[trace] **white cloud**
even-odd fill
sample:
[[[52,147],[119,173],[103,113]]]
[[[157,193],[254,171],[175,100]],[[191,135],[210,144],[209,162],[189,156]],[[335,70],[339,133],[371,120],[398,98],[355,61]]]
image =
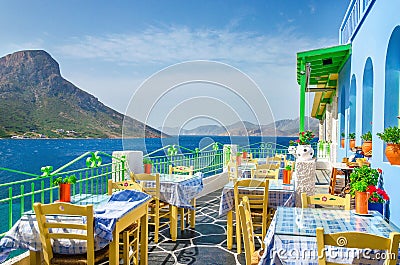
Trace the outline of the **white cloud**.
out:
[[[328,44],[332,45],[336,41],[324,39],[309,39],[304,37],[294,29],[286,29],[279,34],[265,35],[253,32],[240,32],[227,30],[200,29],[194,30],[187,27],[170,26],[162,28],[150,27],[140,33],[134,34],[113,34],[101,36],[88,36],[66,40],[69,42],[56,50],[65,57],[90,58],[122,63],[151,64],[167,64],[196,59],[216,60],[236,64],[284,64],[292,63],[297,51],[324,46]]]

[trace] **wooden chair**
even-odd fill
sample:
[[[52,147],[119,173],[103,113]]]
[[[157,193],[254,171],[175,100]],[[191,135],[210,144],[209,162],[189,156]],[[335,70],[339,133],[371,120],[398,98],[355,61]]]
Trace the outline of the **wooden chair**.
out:
[[[331,172],[329,188],[328,192],[332,195],[336,194],[340,194],[341,192],[341,186],[339,190],[336,189],[336,187],[338,179],[337,177],[338,175],[342,175],[341,179],[344,185],[345,179],[345,172],[344,172],[341,170],[337,169],[334,167],[333,167]]]
[[[329,194],[318,194],[311,196],[307,196],[306,192],[301,194],[302,208],[308,208],[309,203],[310,204],[315,204],[325,206],[340,206],[344,207],[344,210],[350,210],[351,201],[351,197],[348,193],[345,198]]]
[[[242,230],[244,245],[245,253],[246,265],[257,265],[259,262],[262,255],[261,251],[255,251],[254,234],[252,220],[249,199],[247,196],[244,196],[238,207],[240,223],[241,230]]]
[[[120,246],[122,247],[122,251],[119,252],[124,261],[125,265],[131,264],[135,264],[135,265],[139,264],[139,239],[140,223],[141,222],[137,221],[125,229],[120,234]],[[112,195],[113,191],[124,190],[134,190],[143,191],[143,187],[138,183],[131,180],[120,181],[118,182],[113,182],[110,178],[108,181],[108,195]]]
[[[255,169],[251,170],[251,178],[261,178],[272,179],[276,179],[276,181],[279,177],[279,169],[273,169],[275,170],[267,169]]]
[[[154,175],[144,173],[142,174],[135,174],[131,171],[131,178],[132,180],[140,183],[143,187],[144,191],[152,196],[152,200],[149,204],[149,215],[151,219],[148,224],[154,226],[154,242],[158,244],[159,234],[159,229],[169,224],[170,224],[171,214],[171,205],[166,202],[160,200],[160,176],[158,173]],[[169,219],[167,220],[161,220],[162,219]]]
[[[251,215],[253,219],[252,223],[254,228],[257,227],[261,228],[261,233],[256,233],[255,235],[259,236],[263,239],[265,236],[267,229],[268,219],[270,218],[268,215],[268,200],[269,180],[265,179],[242,179],[244,180],[239,180],[234,183],[234,196],[235,200],[236,222],[236,230],[237,252],[239,255],[241,252],[241,243],[239,222],[239,215],[238,206],[241,199],[246,195],[249,199],[251,211]],[[257,194],[247,194],[241,193],[241,190],[247,188],[260,188],[260,192],[257,192]]]
[[[181,231],[183,231],[185,226],[185,215],[186,217],[186,222],[189,223],[189,215],[192,215],[190,219],[191,219],[191,224],[190,224],[192,228],[195,228],[195,221],[194,223],[195,217],[195,210],[188,210],[185,214],[185,209],[183,208],[179,208],[181,224],[180,227],[181,227]],[[186,174],[190,176],[193,175],[193,166],[174,166],[170,165],[169,168],[169,174]],[[196,203],[196,199],[194,198],[193,197],[192,202],[193,207],[195,207]]]
[[[399,243],[400,239],[400,233],[395,232],[391,232],[388,238],[383,237],[376,235],[366,233],[358,232],[344,232],[329,234],[324,234],[324,229],[319,226],[316,230],[316,234],[318,253],[318,264],[321,265],[329,264],[330,265],[343,264],[339,263],[328,262],[326,259],[326,245],[330,246],[352,248],[380,250],[387,250],[385,257],[387,258],[385,264],[389,265],[393,265],[397,264]]]
[[[279,159],[282,164],[283,162],[284,167],[286,167],[288,161],[286,157],[286,154],[275,154],[274,159],[275,157],[278,161]]]
[[[69,203],[58,202],[49,204],[34,203],[34,209],[40,233],[40,239],[42,244],[44,261],[46,265],[53,264],[94,264],[103,260],[108,256],[108,247],[102,249],[95,252],[94,249],[94,214],[93,205],[80,206]],[[85,254],[58,254],[53,252],[52,242],[55,240],[73,240],[86,241],[87,253]],[[54,220],[54,218],[49,218],[49,215],[68,216],[73,216],[80,217],[82,223],[77,223],[77,217],[70,221],[66,218],[61,222]],[[82,221],[84,216],[86,218],[86,222]],[[69,231],[64,230],[69,229]]]
[[[170,165],[169,168],[169,174],[184,174],[193,175],[193,166],[174,166]]]
[[[234,161],[230,160],[227,165],[228,181],[233,181],[237,180],[239,176],[238,175],[238,167],[236,161]]]

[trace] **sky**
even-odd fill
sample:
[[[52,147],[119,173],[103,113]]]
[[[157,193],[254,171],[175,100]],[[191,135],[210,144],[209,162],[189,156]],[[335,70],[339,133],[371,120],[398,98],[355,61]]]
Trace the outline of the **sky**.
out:
[[[1,0],[0,5],[2,12],[0,19],[0,57],[20,50],[37,49],[45,50],[59,63],[62,76],[83,90],[93,95],[106,105],[122,113],[138,118],[156,128],[164,126],[189,129],[202,124],[218,124],[226,126],[240,120],[263,124],[272,120],[294,119],[299,116],[299,87],[296,81],[296,52],[337,45],[339,28],[349,3],[349,0],[307,0],[223,1],[213,0],[129,1],[75,0],[63,1],[45,0],[39,1]],[[171,82],[164,82],[165,73]],[[205,67],[197,62],[208,62]],[[269,113],[264,118],[262,111]],[[253,98],[260,98],[258,103]],[[262,104],[261,108],[254,104]]]

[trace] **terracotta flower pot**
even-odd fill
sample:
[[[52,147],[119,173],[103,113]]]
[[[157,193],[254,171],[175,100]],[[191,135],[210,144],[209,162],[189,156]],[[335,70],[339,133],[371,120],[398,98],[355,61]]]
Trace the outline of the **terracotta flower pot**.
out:
[[[370,194],[369,192],[360,192],[356,191],[355,196],[356,213],[361,214],[368,214],[368,201]]]
[[[291,180],[291,175],[292,171],[290,170],[288,170],[284,169],[283,172],[283,183],[286,184],[290,184]]]
[[[247,157],[247,152],[245,151],[244,150],[242,156],[245,160]]]
[[[350,139],[349,144],[349,148],[351,149],[355,147],[355,143],[356,143],[355,139]]]
[[[241,165],[241,163],[242,159],[241,161],[242,157],[241,156],[237,156],[236,159],[237,165]]]
[[[67,184],[69,183],[65,184],[59,184],[59,189],[60,201],[63,202],[70,202],[71,200],[71,184]]]
[[[370,151],[372,150],[372,141],[364,141],[362,145],[362,150],[364,154],[366,154]]]
[[[345,143],[345,138],[341,138],[340,144],[342,149],[343,147],[344,149]]]
[[[151,174],[152,164],[144,164],[144,172],[147,174]]]
[[[387,158],[391,165],[400,165],[400,145],[398,144],[387,144],[385,152],[385,154]]]

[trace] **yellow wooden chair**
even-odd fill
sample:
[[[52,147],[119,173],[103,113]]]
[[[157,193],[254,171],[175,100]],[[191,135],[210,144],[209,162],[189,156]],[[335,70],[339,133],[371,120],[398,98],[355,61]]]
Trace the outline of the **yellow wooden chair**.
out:
[[[184,174],[193,175],[193,166],[174,166],[170,165],[169,168],[169,174]]]
[[[286,166],[288,161],[286,155],[287,154],[275,154],[275,155],[274,157],[278,159],[283,163],[284,167]]]
[[[144,173],[140,174],[135,174],[131,171],[131,178],[133,181],[140,182],[145,192],[152,196],[152,200],[149,204],[149,216],[152,218],[148,224],[154,226],[154,242],[158,244],[159,234],[159,229],[169,224],[170,224],[171,216],[171,205],[166,202],[160,200],[160,176],[158,173],[154,175]]]
[[[188,210],[185,214],[185,209],[183,208],[179,208],[181,224],[180,226],[182,231],[183,229],[184,231],[185,223],[185,215],[187,224],[189,221],[189,213],[191,216],[190,220],[191,220],[190,226],[195,229],[195,210]],[[193,175],[193,166],[174,166],[170,165],[169,168],[169,174],[186,174],[190,176]],[[195,209],[196,204],[196,200],[194,197],[191,202],[193,206]]]
[[[256,169],[251,170],[251,177],[254,178],[261,178],[274,179],[278,179],[279,177],[279,165],[277,164],[271,163],[273,164],[264,164],[258,165],[257,164]]]
[[[34,203],[34,209],[40,233],[40,239],[42,244],[43,250],[44,263],[47,265],[52,264],[94,264],[103,260],[108,256],[108,246],[95,252],[94,249],[94,214],[93,205],[80,206],[69,203],[58,202],[49,204]],[[52,242],[55,240],[73,240],[86,241],[87,250],[87,254],[61,254],[53,253]],[[46,218],[50,215],[54,215],[63,216],[61,215],[81,217],[82,222],[77,224],[77,218],[74,218],[73,221],[68,221],[68,219],[64,219],[63,222],[59,222],[51,218]],[[86,217],[86,222],[83,222],[83,217]]]
[[[131,264],[135,264],[135,265],[139,264],[139,238],[140,224],[139,220],[125,229],[120,234],[120,245],[122,248],[122,253],[120,250],[120,254],[123,260],[125,265]],[[134,190],[143,191],[143,187],[138,183],[131,180],[127,180],[123,181],[115,182],[110,179],[108,181],[108,195],[112,195],[113,191],[124,190]]]
[[[237,251],[239,255],[241,252],[241,244],[238,208],[241,199],[246,195],[249,199],[251,211],[251,215],[253,219],[252,223],[254,228],[259,227],[262,233],[257,233],[254,235],[260,236],[263,240],[267,231],[268,219],[271,219],[268,215],[268,203],[269,179],[243,179],[235,182],[234,185],[235,210],[236,212],[236,233]],[[257,192],[257,194],[247,194],[241,193],[241,190],[247,188],[260,188],[260,192]]]
[[[228,181],[234,181],[238,179],[238,167],[236,161],[234,161],[230,160],[227,165]]]
[[[324,234],[324,229],[319,226],[316,230],[316,234],[318,253],[318,265],[326,265],[324,264],[332,265],[343,264],[341,263],[328,262],[326,259],[326,245],[330,246],[351,248],[381,250],[387,250],[385,257],[387,258],[385,264],[388,265],[393,265],[397,264],[399,243],[400,239],[400,233],[396,232],[390,233],[389,238],[382,237],[377,235],[359,232],[344,232],[329,234]]]
[[[309,203],[310,204],[314,204],[325,206],[339,206],[344,207],[344,210],[350,210],[351,202],[351,198],[350,194],[346,194],[346,197],[344,198],[337,196],[329,194],[318,194],[311,196],[307,196],[306,192],[301,194],[302,208],[308,208]]]
[[[247,196],[244,196],[238,207],[240,223],[241,230],[242,230],[244,245],[245,253],[246,265],[257,265],[259,262],[262,255],[262,251],[256,251],[255,249],[254,234],[251,213],[249,199]]]

